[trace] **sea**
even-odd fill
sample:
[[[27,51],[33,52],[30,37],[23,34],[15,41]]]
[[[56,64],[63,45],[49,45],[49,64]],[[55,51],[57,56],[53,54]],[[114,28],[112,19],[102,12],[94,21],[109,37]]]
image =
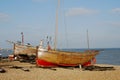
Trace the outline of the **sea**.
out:
[[[120,65],[120,48],[98,48],[93,50],[98,50],[101,52],[96,56],[97,64],[103,64],[116,65]],[[0,54],[2,54],[0,56],[4,57],[8,57],[8,55],[13,54],[13,50],[9,50],[3,49],[4,50],[0,50]],[[80,52],[86,50],[88,49],[86,49],[63,49],[61,50],[68,51]]]

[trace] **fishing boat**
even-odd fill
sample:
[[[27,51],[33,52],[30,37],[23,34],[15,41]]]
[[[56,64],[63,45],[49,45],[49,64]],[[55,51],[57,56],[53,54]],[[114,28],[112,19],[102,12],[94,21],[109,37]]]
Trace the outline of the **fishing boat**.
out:
[[[82,52],[73,52],[59,51],[49,50],[48,52],[45,48],[45,50],[43,49],[39,49],[38,47],[38,51],[36,61],[37,66],[48,67],[63,66],[77,66],[81,65],[85,66],[92,65],[94,62],[95,56],[100,52],[98,51],[93,50]]]
[[[25,45],[19,44],[12,42],[13,43],[13,54],[12,54],[8,56],[9,58],[9,60],[13,60],[24,61],[30,61],[28,62],[32,61],[31,62],[35,60],[37,50],[36,47],[29,45]],[[10,42],[11,44],[11,41],[9,41]]]
[[[22,45],[14,44],[14,55],[23,55],[21,54],[26,55],[24,54],[29,55],[36,55],[36,47],[31,46],[27,45]]]
[[[49,67],[64,66],[80,66],[78,65],[85,66],[90,66],[96,63],[96,61],[95,56],[100,53],[99,52],[98,50],[92,50],[88,49],[88,50],[82,52],[78,52],[64,51],[53,49],[52,50],[48,40],[46,49],[45,47],[42,46],[44,45],[42,39],[40,43],[40,44],[37,49],[36,60],[36,65],[42,67]]]
[[[7,40],[7,42],[11,43],[12,45],[13,43],[13,54],[12,56],[11,54],[9,58],[13,60],[14,60],[15,57],[17,60],[23,59],[21,60],[25,59],[24,60],[26,59],[27,60],[31,58],[32,56],[33,60],[34,60],[36,56],[36,51],[37,51],[35,46],[30,45],[30,43],[24,44],[24,36],[22,31],[21,35],[22,33],[22,42],[20,41],[15,42]],[[34,57],[34,58],[33,59],[33,57]]]
[[[54,48],[52,51],[49,47],[50,47],[48,43],[48,47],[49,48],[43,48],[43,44],[41,40],[40,45],[37,50],[38,50],[37,53],[36,62],[37,66],[44,67],[49,67],[64,66],[77,66],[81,65],[84,66],[93,65],[91,64],[95,63],[95,57],[99,52],[99,51],[87,49],[89,50],[82,52],[76,52],[64,51],[60,51],[56,49],[57,34],[58,24],[56,24],[56,28],[55,39]],[[56,16],[56,18],[57,16],[56,21],[59,21],[57,19],[58,19],[57,14],[58,16],[58,12],[57,11]],[[58,2],[58,6],[60,2],[60,0]],[[59,22],[55,22],[57,23]]]

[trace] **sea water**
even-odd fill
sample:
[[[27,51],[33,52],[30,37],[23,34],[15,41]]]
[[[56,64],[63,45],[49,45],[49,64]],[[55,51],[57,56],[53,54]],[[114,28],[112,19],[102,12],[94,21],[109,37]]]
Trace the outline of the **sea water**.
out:
[[[13,54],[13,50],[11,49],[7,50],[9,49],[3,49],[1,50],[0,51],[0,55],[3,57],[8,57],[8,55]]]
[[[107,49],[102,49],[104,50],[100,51],[100,54],[96,56],[97,62],[97,63],[102,64],[109,64],[116,65],[120,65],[120,48],[105,48]]]
[[[120,65],[120,48],[102,48],[98,49],[99,48],[93,50],[99,50],[100,52],[96,57],[97,60],[97,64],[105,64],[116,65]],[[2,54],[2,57],[6,57],[14,52],[12,51],[14,50],[0,50],[0,54]],[[88,49],[63,49],[61,50],[68,51],[79,52],[87,50]]]

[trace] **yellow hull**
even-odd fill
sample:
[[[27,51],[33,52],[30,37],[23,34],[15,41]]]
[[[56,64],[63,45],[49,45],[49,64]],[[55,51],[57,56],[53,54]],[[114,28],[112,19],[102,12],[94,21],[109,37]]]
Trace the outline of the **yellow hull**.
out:
[[[38,51],[37,55],[37,59],[39,60],[43,60],[47,62],[50,62],[54,64],[61,65],[80,65],[81,63],[81,65],[89,61],[96,56],[99,52],[100,51],[93,51],[79,52],[70,52],[56,51],[48,51],[42,52],[44,51]]]

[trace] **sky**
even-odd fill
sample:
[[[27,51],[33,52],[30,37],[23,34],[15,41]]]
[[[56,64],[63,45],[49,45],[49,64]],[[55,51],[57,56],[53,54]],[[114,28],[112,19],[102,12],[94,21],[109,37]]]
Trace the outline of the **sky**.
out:
[[[87,48],[88,44],[87,40],[89,40],[89,47],[92,48],[120,48],[120,0],[60,0],[60,5],[57,10],[58,0],[0,0],[0,48],[11,48],[14,46],[5,40],[14,41],[12,42],[21,41],[21,32],[25,33],[24,34],[24,44],[29,43],[34,46],[35,46],[39,45],[40,41],[40,40],[44,40],[44,44],[46,42],[47,36],[51,37],[51,45],[53,46],[55,36],[56,18],[56,12],[58,9],[58,29],[57,44],[57,48]],[[88,38],[87,35],[87,29],[88,31]]]

